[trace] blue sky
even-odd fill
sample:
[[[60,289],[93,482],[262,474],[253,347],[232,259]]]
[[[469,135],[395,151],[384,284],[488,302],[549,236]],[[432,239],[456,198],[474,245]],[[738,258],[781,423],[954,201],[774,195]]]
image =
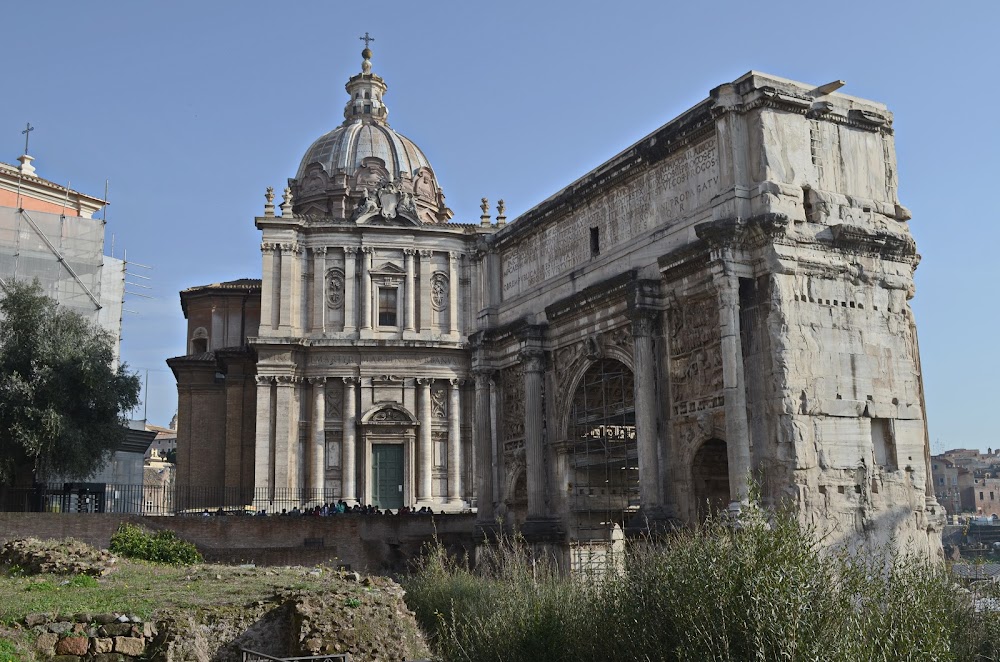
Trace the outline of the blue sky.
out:
[[[99,196],[109,178],[108,245],[114,234],[116,254],[152,267],[153,300],[130,299],[124,327],[123,357],[149,378],[148,419],[165,426],[176,408],[176,390],[164,359],[185,352],[185,327],[177,292],[185,287],[260,274],[259,234],[252,225],[269,184],[280,190],[312,140],[341,122],[345,80],[360,69],[361,34],[372,32],[375,70],[387,80],[390,124],[426,151],[458,221],[478,221],[480,197],[505,198],[511,219],[705,97],[711,88],[753,69],[816,84],[845,79],[844,93],[885,102],[895,114],[901,202],[913,211],[911,226],[922,257],[913,304],[919,324],[932,448],[1000,446],[993,408],[998,406],[1000,362],[997,307],[990,289],[1000,235],[995,202],[1000,134],[995,116],[1000,96],[995,80],[1000,3],[781,2],[445,2],[364,4],[331,2],[174,2],[17,2],[3,7],[8,85],[0,109],[0,160],[11,163],[23,150],[23,124],[33,123],[32,149],[39,175]]]

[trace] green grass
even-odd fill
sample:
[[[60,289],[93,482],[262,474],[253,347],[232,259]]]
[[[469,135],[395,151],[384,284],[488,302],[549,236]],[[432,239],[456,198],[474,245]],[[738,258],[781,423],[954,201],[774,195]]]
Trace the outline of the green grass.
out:
[[[0,662],[18,662],[23,659],[19,653],[14,643],[0,637]]]
[[[193,609],[228,604],[241,604],[269,598],[279,591],[290,590],[322,591],[329,586],[330,574],[311,575],[308,568],[246,569],[232,566],[202,565],[191,567],[152,564],[122,560],[114,572],[101,578],[78,576],[69,578],[57,575],[21,576],[0,575],[0,624],[12,625],[33,612],[67,616],[77,613],[127,612],[145,619],[154,618],[158,612],[179,608]],[[356,586],[355,590],[360,594],[364,588]]]

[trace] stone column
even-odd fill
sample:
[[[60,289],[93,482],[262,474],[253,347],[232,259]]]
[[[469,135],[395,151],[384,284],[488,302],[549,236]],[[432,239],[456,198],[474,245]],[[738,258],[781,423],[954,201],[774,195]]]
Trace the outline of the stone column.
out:
[[[276,310],[273,305],[275,298],[275,288],[280,287],[278,280],[279,276],[275,244],[267,242],[261,242],[262,262],[261,323],[261,332],[266,328],[273,329],[277,328]]]
[[[462,503],[461,477],[462,452],[461,445],[460,386],[463,380],[457,379],[450,379],[450,399],[448,411],[448,461],[447,466],[448,500],[449,504],[458,505]]]
[[[314,290],[314,302],[313,329],[318,332],[325,333],[327,329],[327,306],[325,301],[326,275],[327,268],[326,264],[327,247],[318,247],[313,250],[314,258],[313,280]]]
[[[254,501],[258,508],[268,508],[267,502],[271,500],[273,494],[272,467],[271,462],[273,442],[273,432],[271,424],[272,414],[271,406],[272,398],[273,378],[269,376],[257,376],[256,407],[256,436],[254,466]]]
[[[480,527],[494,525],[493,451],[491,416],[491,384],[493,369],[478,368],[474,370],[475,380],[475,425],[476,463],[476,478],[478,482],[477,513],[477,523]]]
[[[291,244],[280,244],[280,285],[278,299],[278,330],[285,335],[290,335],[292,308],[292,300],[291,295],[293,272],[293,256]]]
[[[326,474],[325,441],[325,377],[317,377],[310,380],[313,387],[312,445],[311,462],[311,478],[312,500],[319,504],[325,502],[325,480]]]
[[[405,271],[405,308],[404,315],[405,319],[404,334],[412,334],[415,330],[415,298],[416,294],[415,290],[414,273],[414,249],[404,249]]]
[[[544,369],[544,352],[539,349],[526,349],[521,352],[520,358],[523,366],[524,382],[524,396],[526,471],[528,498],[528,509],[527,518],[532,519],[547,519],[545,500],[545,477],[543,435],[543,419],[544,415],[542,385]]]
[[[294,317],[295,335],[305,335],[308,331],[309,296],[308,275],[306,251],[303,247],[296,245],[294,255],[294,266],[296,273],[294,281],[296,312]]]
[[[357,312],[356,307],[355,284],[356,279],[355,270],[355,259],[357,251],[355,247],[344,247],[345,270],[344,285],[344,333],[353,333],[357,327]]]
[[[277,380],[276,423],[274,475],[274,481],[277,492],[277,498],[290,498],[288,488],[297,487],[295,459],[298,451],[298,410],[295,396],[296,378],[288,375],[279,375]]]
[[[656,390],[656,367],[654,341],[657,314],[656,310],[640,309],[635,312],[632,320],[635,406],[635,417],[639,467],[640,501],[643,512],[649,514],[659,508],[659,481],[658,452],[659,438],[657,421]]]
[[[717,288],[720,314],[721,342],[721,351],[723,366],[723,386],[730,488],[732,502],[730,510],[738,510],[741,504],[746,502],[749,494],[747,475],[751,467],[749,428],[747,418],[745,380],[739,316],[739,278],[731,273],[729,265],[723,264],[723,268],[713,279]]]
[[[351,506],[357,503],[356,484],[356,432],[357,428],[356,415],[356,401],[355,386],[357,382],[357,377],[344,377],[344,397],[342,442],[343,452],[341,465],[342,477],[342,499]]]
[[[432,330],[433,321],[432,318],[431,295],[433,268],[432,258],[433,252],[430,250],[419,250],[420,264],[420,295],[419,299],[420,311],[420,325],[419,332],[422,334],[429,334]]]
[[[418,378],[417,383],[419,387],[419,455],[417,500],[424,505],[430,504],[433,498],[432,481],[433,457],[433,441],[431,431],[432,420],[431,407],[431,386],[434,379],[426,378]]]
[[[358,327],[364,333],[370,333],[372,329],[372,293],[370,272],[372,264],[372,257],[373,249],[370,247],[362,247],[361,290]]]
[[[459,296],[459,285],[460,275],[457,267],[458,259],[458,255],[455,251],[448,254],[449,262],[449,332],[457,336],[460,332],[458,320],[460,303]]]

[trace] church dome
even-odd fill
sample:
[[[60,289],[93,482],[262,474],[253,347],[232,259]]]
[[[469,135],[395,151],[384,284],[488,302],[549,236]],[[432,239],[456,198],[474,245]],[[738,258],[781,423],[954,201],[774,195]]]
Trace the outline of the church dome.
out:
[[[309,165],[319,162],[329,176],[339,172],[352,175],[362,167],[363,160],[368,157],[376,157],[382,160],[393,179],[413,177],[417,170],[430,167],[427,158],[414,142],[390,128],[386,123],[367,121],[359,118],[334,129],[316,140],[306,152],[301,162],[296,178],[302,180]]]
[[[397,213],[418,223],[440,223],[449,221],[453,213],[444,205],[444,197],[427,158],[414,142],[393,130],[387,122],[388,110],[382,99],[388,87],[381,77],[372,72],[371,51],[367,46],[363,52],[362,72],[350,78],[345,85],[349,98],[345,107],[343,123],[316,140],[303,156],[295,178],[290,182],[296,201],[295,212],[337,217],[350,217],[361,222],[375,215],[393,219]],[[382,194],[388,189],[388,196],[383,203]]]

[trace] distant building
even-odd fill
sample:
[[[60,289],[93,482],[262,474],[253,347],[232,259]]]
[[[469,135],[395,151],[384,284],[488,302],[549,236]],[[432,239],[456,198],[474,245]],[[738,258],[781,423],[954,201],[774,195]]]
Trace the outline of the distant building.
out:
[[[105,222],[92,217],[107,201],[71,189],[39,177],[32,165],[33,157],[25,154],[18,158],[20,166],[0,163],[0,291],[4,291],[11,280],[38,281],[48,296],[108,331],[113,336],[116,360],[119,355],[124,287],[125,263],[121,260],[104,255]]]
[[[155,452],[161,459],[166,459],[172,451],[176,451],[177,445],[177,434],[175,429],[153,425],[146,423],[145,429],[156,434],[146,454],[146,461],[150,460]]]
[[[952,515],[967,512],[974,512],[976,506],[974,492],[974,476],[972,470],[958,464],[944,455],[932,456],[932,474],[935,494],[940,504],[945,507],[948,513]]]
[[[975,504],[975,512],[980,515],[987,516],[995,516],[1000,517],[1000,478],[980,478],[975,480],[974,488]]]
[[[945,451],[937,457],[950,461],[957,466],[965,468],[973,472],[975,477],[980,478],[1000,475],[1000,449],[989,448],[986,454],[976,449],[954,449]]]

